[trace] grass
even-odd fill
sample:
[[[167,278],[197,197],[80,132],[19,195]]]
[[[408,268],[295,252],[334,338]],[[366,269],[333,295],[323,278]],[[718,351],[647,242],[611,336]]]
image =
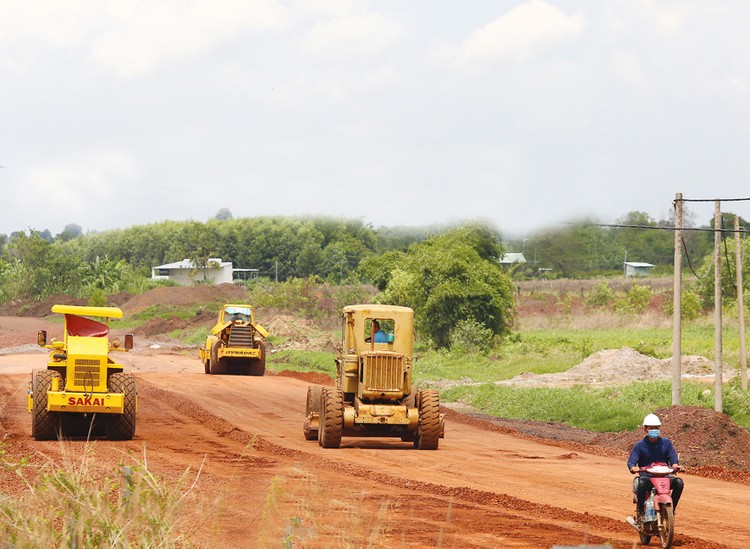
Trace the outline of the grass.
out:
[[[187,472],[173,485],[156,477],[148,468],[145,461],[131,461],[131,465],[122,465],[106,474],[94,467],[93,445],[87,447],[79,463],[68,462],[61,465],[51,461],[38,466],[31,465],[28,460],[11,456],[0,446],[0,467],[23,485],[20,491],[0,494],[0,540],[4,547],[185,547],[188,542],[179,517],[185,499],[192,487],[187,478]]]
[[[280,371],[285,370],[303,372],[320,372],[325,373],[333,377],[335,373],[334,353],[318,351],[284,350],[268,355],[266,366],[273,371]]]
[[[637,382],[615,388],[590,388],[582,385],[569,388],[529,388],[514,386],[501,386],[490,383],[450,388],[440,394],[444,401],[466,403],[486,413],[502,417],[543,421],[562,422],[572,426],[600,432],[627,430],[637,428],[644,415],[671,404],[671,383],[667,381]],[[740,426],[750,429],[750,395],[739,390],[736,380],[725,386],[724,403],[726,413]],[[698,383],[682,383],[682,400],[684,405],[700,406],[714,408],[713,391]]]
[[[635,425],[642,412],[671,404],[671,389],[668,382],[649,384],[634,383],[626,388],[607,390],[579,387],[571,389],[530,389],[498,387],[491,384],[495,381],[506,380],[525,372],[540,374],[564,372],[599,350],[629,347],[647,356],[662,359],[672,356],[672,327],[666,315],[626,315],[598,310],[585,316],[568,317],[565,312],[544,318],[534,317],[533,328],[521,329],[497,344],[486,354],[461,353],[431,349],[421,342],[416,341],[413,379],[419,387],[453,388],[442,391],[442,401],[466,401],[480,411],[507,417],[563,422],[599,431],[617,430]],[[320,351],[284,350],[269,355],[267,367],[272,370],[310,371],[335,375],[334,353]],[[715,340],[712,315],[706,315],[682,327],[682,355],[699,355],[713,360]],[[724,361],[736,368],[739,362],[739,340],[736,316],[725,315],[722,336]],[[739,390],[726,387],[724,410],[738,424],[750,427],[747,399]],[[184,319],[195,315],[199,306],[165,309],[152,307],[135,316],[134,323],[144,322],[151,318],[177,316],[177,309]],[[713,395],[706,397],[692,390],[690,384],[683,383],[683,403],[713,407]],[[205,340],[205,330],[179,330],[171,335],[190,345],[199,345]],[[285,337],[271,335],[271,342],[276,345],[284,343]]]

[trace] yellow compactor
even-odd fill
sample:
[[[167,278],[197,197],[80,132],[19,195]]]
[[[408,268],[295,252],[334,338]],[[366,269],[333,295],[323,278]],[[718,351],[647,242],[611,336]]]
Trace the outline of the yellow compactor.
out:
[[[110,353],[130,350],[133,346],[133,335],[124,335],[124,344],[109,338],[109,319],[123,317],[122,311],[116,307],[98,307],[63,305],[53,305],[52,312],[64,315],[63,340],[47,340],[47,331],[41,330],[38,334],[38,344],[51,350],[46,370],[33,371],[27,394],[27,408],[32,417],[32,436],[37,440],[54,439],[64,435],[84,436],[104,433],[109,439],[132,440],[136,429],[137,395],[135,377],[123,371],[123,366],[109,357]]]
[[[224,304],[219,312],[217,322],[212,329],[205,342],[199,349],[198,354],[203,364],[206,374],[234,374],[260,376],[265,375],[266,345],[264,339],[268,337],[268,331],[255,321],[253,307],[248,304]]]

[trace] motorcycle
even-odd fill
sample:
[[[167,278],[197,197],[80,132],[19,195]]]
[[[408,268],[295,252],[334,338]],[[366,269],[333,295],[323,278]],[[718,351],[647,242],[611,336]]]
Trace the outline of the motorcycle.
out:
[[[625,521],[638,531],[641,545],[646,545],[650,543],[652,536],[658,536],[663,549],[671,548],[674,535],[674,516],[671,492],[671,476],[682,469],[678,467],[670,467],[662,463],[656,463],[639,469],[641,473],[646,473],[652,484],[652,488],[648,494],[644,506],[644,513],[640,521],[628,516]],[[635,499],[636,482],[634,483],[634,503]]]

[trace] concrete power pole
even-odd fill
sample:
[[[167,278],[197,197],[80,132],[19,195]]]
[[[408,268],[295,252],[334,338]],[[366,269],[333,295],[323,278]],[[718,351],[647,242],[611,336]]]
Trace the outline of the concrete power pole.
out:
[[[714,328],[715,332],[715,385],[714,389],[715,403],[715,411],[723,414],[723,395],[722,358],[722,298],[721,275],[721,257],[720,252],[722,235],[721,228],[721,207],[720,200],[715,200],[715,207],[714,234],[714,264],[715,274],[714,278],[715,292]]]
[[[675,198],[674,264],[673,295],[673,331],[672,384],[672,405],[681,405],[681,321],[682,275],[682,234],[683,210],[682,193],[676,193]]]
[[[740,237],[739,216],[735,215],[734,220],[734,231],[736,270],[736,280],[739,330],[741,387],[744,392],[748,389],[746,348],[745,335],[743,276],[743,271],[741,247]]]

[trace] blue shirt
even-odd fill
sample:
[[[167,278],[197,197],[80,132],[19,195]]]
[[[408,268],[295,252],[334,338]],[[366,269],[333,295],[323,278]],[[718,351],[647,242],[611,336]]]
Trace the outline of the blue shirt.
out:
[[[657,462],[672,465],[678,464],[679,460],[676,452],[670,440],[659,436],[656,441],[652,441],[647,435],[633,446],[627,462],[628,469],[634,466],[644,467]]]
[[[381,329],[374,333],[374,342],[379,343],[386,343],[388,342],[388,338],[386,332]]]

